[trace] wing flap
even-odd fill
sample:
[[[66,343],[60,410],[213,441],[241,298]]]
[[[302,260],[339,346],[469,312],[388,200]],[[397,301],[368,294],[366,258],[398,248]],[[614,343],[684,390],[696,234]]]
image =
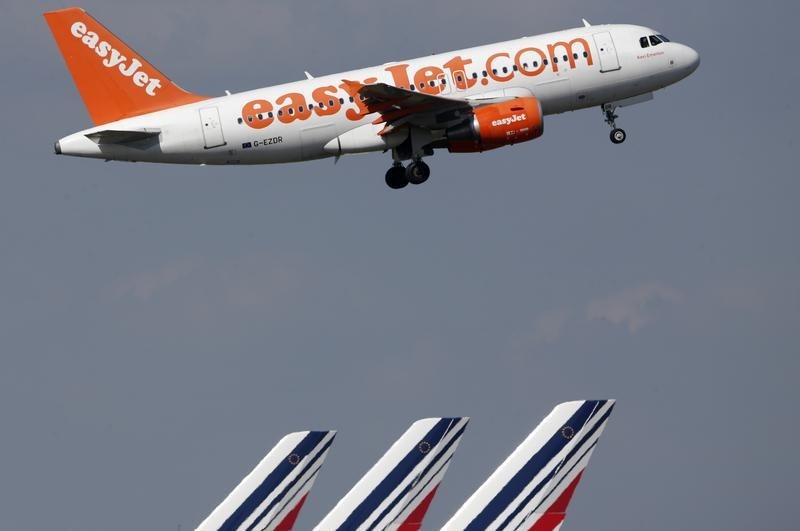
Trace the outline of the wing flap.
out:
[[[382,135],[406,124],[430,129],[443,121],[437,117],[460,111],[467,113],[471,112],[472,105],[467,100],[448,98],[400,88],[384,83],[378,83],[366,85],[356,81],[342,80],[354,92],[363,98],[365,105],[370,113],[377,113],[381,115],[372,123],[377,124],[384,123],[388,125]]]

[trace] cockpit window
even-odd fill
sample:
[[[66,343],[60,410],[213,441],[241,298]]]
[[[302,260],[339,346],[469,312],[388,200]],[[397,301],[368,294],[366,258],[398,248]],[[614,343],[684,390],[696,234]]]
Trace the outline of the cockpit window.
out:
[[[661,34],[658,34],[657,36],[661,41],[666,43],[667,42],[672,42],[668,38]]]
[[[649,47],[649,43],[648,38],[647,36],[640,38],[640,44],[642,48],[646,48]]]
[[[652,46],[657,46],[655,45],[661,44],[662,41],[656,36],[649,36],[649,39]]]

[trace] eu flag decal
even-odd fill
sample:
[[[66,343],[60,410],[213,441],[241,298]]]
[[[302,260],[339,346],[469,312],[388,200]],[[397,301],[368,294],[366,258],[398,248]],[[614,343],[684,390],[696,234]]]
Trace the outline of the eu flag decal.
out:
[[[252,147],[252,142],[246,142],[242,144],[242,148],[245,149],[253,148]]]

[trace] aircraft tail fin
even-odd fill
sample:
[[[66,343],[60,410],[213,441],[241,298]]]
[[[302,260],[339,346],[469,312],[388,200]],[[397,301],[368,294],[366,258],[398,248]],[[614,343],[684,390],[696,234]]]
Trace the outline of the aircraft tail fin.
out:
[[[80,7],[73,7],[65,9],[43,13],[93,122],[97,125],[207,99],[206,97],[190,93],[179,87]]]
[[[262,531],[291,531],[312,486],[327,455],[336,433],[332,431],[305,431],[290,434],[284,437],[196,529],[196,531],[231,531],[243,529],[258,529]]]
[[[323,520],[315,527],[315,531],[328,531],[334,529],[381,529],[397,531],[414,531],[418,530],[463,434],[469,419],[465,417],[424,419],[416,422],[400,437],[386,453],[337,504]]]
[[[445,525],[441,531],[464,531],[522,529],[533,531],[554,531],[560,528],[565,518],[567,507],[596,446],[615,404],[613,399],[569,402],[558,405],[552,411],[478,489]]]

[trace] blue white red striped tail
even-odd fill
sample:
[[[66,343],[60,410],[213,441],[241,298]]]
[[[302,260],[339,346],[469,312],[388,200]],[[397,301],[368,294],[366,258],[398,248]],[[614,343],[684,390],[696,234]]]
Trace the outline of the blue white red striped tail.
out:
[[[422,521],[455,452],[469,420],[469,418],[434,418],[420,420],[414,423],[315,528],[315,531],[381,531],[388,530],[415,531],[420,528]]]
[[[305,431],[290,434],[284,437],[205,520],[197,527],[195,531],[290,531],[300,511],[326,457],[335,436],[336,431]]]
[[[563,524],[568,504],[614,407],[614,400],[594,400],[569,402],[558,405],[530,434],[525,440],[494,472],[443,527],[441,531],[497,531],[501,530],[556,531]]]

